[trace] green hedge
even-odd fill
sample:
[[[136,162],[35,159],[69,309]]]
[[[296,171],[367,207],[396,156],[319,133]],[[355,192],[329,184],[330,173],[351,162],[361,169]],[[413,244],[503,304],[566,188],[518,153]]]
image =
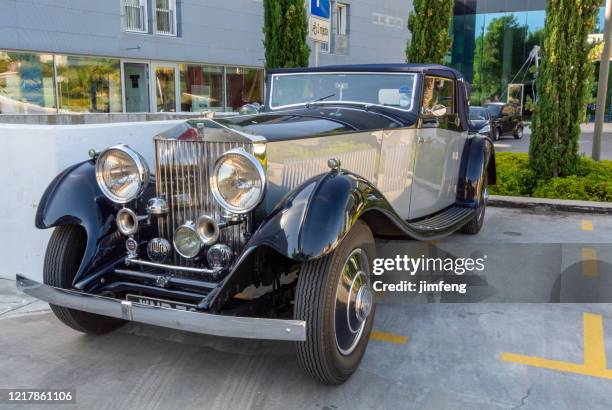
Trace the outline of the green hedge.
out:
[[[536,181],[528,165],[528,153],[509,153],[505,152],[496,154],[497,184],[490,187],[491,194],[497,195],[520,196],[526,196],[546,198],[603,201],[612,202],[612,161],[604,160],[598,163],[588,158],[580,158],[577,174],[573,176]]]

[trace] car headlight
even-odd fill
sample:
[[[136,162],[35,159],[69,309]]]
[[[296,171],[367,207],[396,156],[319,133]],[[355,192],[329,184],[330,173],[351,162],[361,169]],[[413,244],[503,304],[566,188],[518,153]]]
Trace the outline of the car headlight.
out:
[[[118,145],[110,148],[101,153],[97,159],[95,169],[97,182],[102,192],[112,201],[123,204],[131,201],[139,197],[147,186],[149,179],[149,169],[143,157],[127,145]]]
[[[182,257],[189,259],[196,257],[199,253],[202,247],[202,243],[196,231],[195,225],[191,222],[187,222],[186,224],[180,226],[175,230],[173,238],[173,243],[176,250]]]
[[[233,149],[220,156],[216,162],[211,179],[211,189],[214,197],[224,208],[233,213],[240,214],[246,213],[252,210],[262,201],[265,191],[266,179],[264,170],[262,166],[256,158],[242,149]]]
[[[481,134],[488,134],[490,132],[490,128],[488,124],[486,125],[482,128],[480,129],[478,133]]]

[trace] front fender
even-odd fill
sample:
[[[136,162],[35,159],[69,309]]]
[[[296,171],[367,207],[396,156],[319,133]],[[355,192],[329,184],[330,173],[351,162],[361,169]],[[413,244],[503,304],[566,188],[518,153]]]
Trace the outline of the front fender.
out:
[[[403,224],[383,195],[368,181],[356,175],[343,171],[322,174],[307,181],[287,195],[268,217],[264,220],[247,245],[248,248],[256,248],[264,245],[291,259],[302,262],[323,256],[334,250],[358,219],[369,211],[376,210],[384,214],[398,226]]]
[[[39,203],[35,220],[36,228],[45,229],[65,225],[79,225],[84,229],[87,235],[87,243],[82,261],[75,277],[74,283],[94,266],[98,264],[96,260],[103,255],[97,251],[101,244],[115,229],[114,219],[115,211],[114,206],[101,192],[95,178],[95,165],[92,159],[69,167],[60,173],[50,184],[44,193]]]

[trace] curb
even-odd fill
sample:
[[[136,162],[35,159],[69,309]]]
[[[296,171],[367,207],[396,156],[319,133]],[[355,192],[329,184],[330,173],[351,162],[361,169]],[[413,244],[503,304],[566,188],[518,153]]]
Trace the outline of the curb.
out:
[[[533,209],[553,211],[588,213],[601,214],[612,214],[612,202],[601,202],[573,200],[566,200],[542,198],[503,196],[491,195],[488,199],[487,205],[495,207],[515,208],[524,209]]]

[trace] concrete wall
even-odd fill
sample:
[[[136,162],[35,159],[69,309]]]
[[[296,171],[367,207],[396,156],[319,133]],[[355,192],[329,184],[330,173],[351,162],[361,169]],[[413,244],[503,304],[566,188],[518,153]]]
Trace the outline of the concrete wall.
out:
[[[91,125],[53,126],[20,125],[0,124],[0,139],[2,146],[0,153],[1,172],[0,179],[0,277],[13,278],[17,272],[42,281],[42,270],[45,248],[52,230],[37,230],[33,224],[39,200],[47,186],[58,173],[70,165],[87,159],[89,148],[101,150],[109,146],[120,143],[126,143],[143,154],[150,166],[154,165],[154,152],[152,136],[167,129],[183,121],[177,121],[164,121]]]
[[[260,66],[264,65],[264,51],[262,43],[263,0],[178,0],[179,16],[179,37],[171,37],[149,34],[128,33],[122,29],[122,0],[0,0],[0,49],[15,49],[131,58]],[[413,3],[409,0],[341,0],[350,6],[349,29],[350,50],[347,56],[321,55],[320,64],[403,62],[405,43],[409,36],[405,21]],[[394,17],[393,24],[388,24],[388,17]]]

